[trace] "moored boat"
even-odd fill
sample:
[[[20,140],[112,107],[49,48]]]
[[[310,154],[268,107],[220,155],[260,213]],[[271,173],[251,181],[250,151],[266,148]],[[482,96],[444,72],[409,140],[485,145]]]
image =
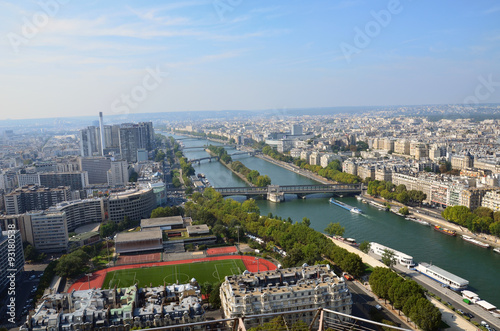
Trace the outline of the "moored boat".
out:
[[[462,235],[462,239],[475,245],[484,248],[489,248],[490,246],[491,245],[482,242],[471,237],[466,235]]]
[[[442,227],[438,225],[436,225],[432,228],[437,231],[448,235],[451,236],[456,236],[456,231],[450,230]]]
[[[442,284],[443,284],[453,290],[458,291],[466,289],[468,287],[469,281],[466,280],[434,265],[422,262],[417,265],[418,266],[414,269],[426,276],[433,279]]]
[[[500,248],[494,248],[493,251],[500,254]]]

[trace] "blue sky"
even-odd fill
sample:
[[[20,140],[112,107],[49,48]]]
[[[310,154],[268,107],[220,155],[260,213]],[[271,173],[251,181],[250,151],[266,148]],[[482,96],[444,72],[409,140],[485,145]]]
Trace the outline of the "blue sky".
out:
[[[500,3],[496,1],[364,1],[360,0],[332,1],[189,0],[183,1],[84,1],[69,0],[0,1],[0,119],[92,115],[101,111],[105,114],[201,110],[240,110],[343,106],[456,103],[473,100],[484,102],[500,102]]]

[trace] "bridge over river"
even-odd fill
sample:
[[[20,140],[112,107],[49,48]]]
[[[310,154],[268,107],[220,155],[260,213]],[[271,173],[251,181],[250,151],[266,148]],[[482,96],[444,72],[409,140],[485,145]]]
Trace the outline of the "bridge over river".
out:
[[[284,194],[295,194],[299,196],[304,196],[309,194],[324,193],[330,193],[338,195],[347,195],[360,194],[362,189],[362,184],[316,184],[314,185],[271,185],[263,187],[229,187],[215,188],[215,190],[225,196],[240,195],[247,196],[266,195],[268,200],[278,202],[284,200]]]

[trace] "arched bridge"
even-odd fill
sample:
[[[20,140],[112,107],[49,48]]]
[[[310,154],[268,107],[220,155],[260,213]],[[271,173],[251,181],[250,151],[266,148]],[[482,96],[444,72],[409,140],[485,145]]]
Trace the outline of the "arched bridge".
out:
[[[319,193],[348,194],[357,194],[361,193],[362,184],[316,184],[314,185],[289,185],[285,186],[279,185],[271,185],[263,187],[231,187],[215,188],[215,190],[225,196],[238,195],[253,196],[251,195],[288,194],[292,194],[303,195]]]

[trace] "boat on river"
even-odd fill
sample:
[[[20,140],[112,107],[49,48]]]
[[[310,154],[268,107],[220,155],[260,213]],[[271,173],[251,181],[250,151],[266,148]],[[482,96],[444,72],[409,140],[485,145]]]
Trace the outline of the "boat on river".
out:
[[[404,219],[418,223],[422,225],[428,226],[431,225],[427,222],[423,220],[415,218],[409,217],[407,217]]]
[[[456,231],[450,230],[442,227],[438,225],[433,226],[433,229],[437,231],[443,233],[450,236],[456,236]]]
[[[434,265],[422,262],[417,265],[415,269],[417,271],[428,277],[433,279],[447,287],[453,290],[458,291],[466,289],[468,287],[469,281],[466,280]]]
[[[475,245],[484,248],[489,248],[490,246],[491,245],[482,242],[471,237],[466,235],[462,235],[462,239]]]
[[[335,198],[330,198],[329,202],[334,204],[347,210],[348,210],[353,213],[360,214],[363,212],[359,209],[355,207],[353,207],[349,205],[334,199]]]
[[[494,248],[493,251],[500,254],[500,248]]]

